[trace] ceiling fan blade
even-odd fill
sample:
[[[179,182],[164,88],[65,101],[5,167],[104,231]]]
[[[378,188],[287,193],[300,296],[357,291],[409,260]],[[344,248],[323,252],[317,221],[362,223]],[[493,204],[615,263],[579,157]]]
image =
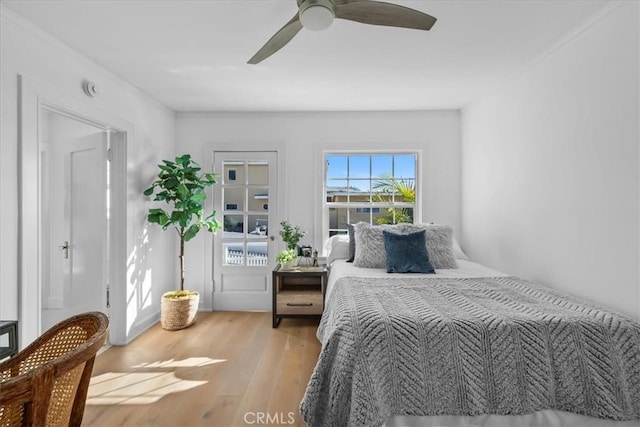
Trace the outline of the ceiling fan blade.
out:
[[[336,17],[367,24],[415,29],[428,30],[436,23],[436,18],[420,11],[395,4],[375,1],[364,1],[355,1],[336,5]]]
[[[248,62],[248,64],[256,64],[262,61],[272,55],[283,47],[292,40],[295,35],[303,28],[297,13],[293,18],[278,31]]]

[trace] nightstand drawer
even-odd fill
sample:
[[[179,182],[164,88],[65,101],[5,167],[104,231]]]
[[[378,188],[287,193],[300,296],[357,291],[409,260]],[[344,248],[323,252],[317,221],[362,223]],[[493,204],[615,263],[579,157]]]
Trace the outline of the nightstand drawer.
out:
[[[309,291],[284,291],[277,294],[277,314],[322,314],[323,308],[323,296],[321,292],[311,290]]]

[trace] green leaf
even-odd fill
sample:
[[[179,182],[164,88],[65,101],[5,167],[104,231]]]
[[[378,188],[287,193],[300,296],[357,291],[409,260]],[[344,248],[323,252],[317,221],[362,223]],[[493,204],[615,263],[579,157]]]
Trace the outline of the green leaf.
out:
[[[219,229],[221,228],[222,224],[216,219],[212,217],[215,213],[216,212],[210,216],[203,222],[207,229],[207,231],[214,233]]]
[[[156,223],[163,226],[167,224],[169,220],[169,218],[167,214],[164,210],[160,209],[150,209],[149,213],[147,217],[147,220],[152,223]]]
[[[163,182],[163,186],[168,189],[175,189],[179,184],[179,183],[178,179],[172,176],[173,177],[170,177]]]
[[[182,197],[183,198],[187,197],[189,194],[189,189],[182,183],[178,185],[177,189],[178,195],[179,193]]]
[[[192,225],[191,225],[187,230],[184,235],[184,240],[187,241],[191,240],[199,232],[201,225],[197,223]]]
[[[145,192],[143,193],[145,196],[149,196],[154,193],[153,192],[155,187],[153,186],[149,188],[143,191]]]
[[[179,164],[183,166],[183,167],[186,166],[190,163],[191,156],[188,154],[184,154],[184,155],[177,157],[176,156],[175,162]]]
[[[190,198],[190,201],[200,204],[205,201],[206,197],[206,194],[203,192],[193,194]]]
[[[163,201],[168,199],[170,195],[169,194],[167,191],[163,191],[161,192],[156,194],[155,201]]]
[[[187,222],[188,218],[187,214],[184,212],[180,210],[176,210],[171,213],[170,220],[172,223],[176,223],[185,226],[187,225],[183,225]]]

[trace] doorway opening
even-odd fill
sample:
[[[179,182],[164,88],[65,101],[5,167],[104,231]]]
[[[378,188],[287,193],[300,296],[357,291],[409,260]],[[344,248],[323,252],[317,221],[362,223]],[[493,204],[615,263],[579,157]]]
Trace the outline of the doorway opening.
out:
[[[134,126],[121,118],[40,81],[32,80],[19,75],[19,242],[19,347],[23,348],[36,339],[53,320],[53,313],[43,314],[43,310],[70,310],[63,315],[73,314],[72,307],[77,306],[90,291],[83,288],[76,291],[67,283],[70,276],[89,271],[102,271],[94,280],[101,283],[100,299],[95,297],[96,306],[81,306],[77,310],[97,309],[111,315],[110,338],[114,343],[126,342],[127,214],[127,139],[134,134]],[[56,167],[58,184],[51,182],[52,162],[43,160],[47,155],[52,156],[51,139],[54,135],[69,143],[58,145],[76,153],[72,156],[68,153],[61,159],[62,168]],[[52,234],[58,228],[62,229],[67,215],[64,209],[75,209],[77,222],[66,237]],[[86,257],[88,244],[94,235],[105,235],[100,257]],[[52,283],[50,276],[54,256],[58,258],[60,275],[69,275],[66,282]],[[75,197],[59,192],[55,185],[65,185],[74,182],[73,190],[78,190]],[[95,192],[99,207],[82,205],[84,197],[93,197]],[[56,219],[50,215],[55,202],[65,215]],[[73,132],[69,132],[69,139],[62,130],[66,127],[72,129],[80,140],[75,144]],[[96,218],[100,218],[100,225],[92,223]],[[74,176],[87,178],[74,181]],[[89,231],[80,234],[82,228]]]
[[[109,234],[110,224],[109,154],[111,140],[118,132],[87,120],[43,105],[39,116],[40,214],[40,236],[39,243],[41,264],[40,299],[40,333],[72,315],[90,311],[98,311],[109,314],[110,302],[109,288],[110,244]]]

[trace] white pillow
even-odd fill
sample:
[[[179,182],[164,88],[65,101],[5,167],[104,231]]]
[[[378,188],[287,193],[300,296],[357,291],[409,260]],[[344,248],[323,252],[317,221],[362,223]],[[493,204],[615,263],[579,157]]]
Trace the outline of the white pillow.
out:
[[[331,237],[326,241],[324,249],[325,250],[325,254],[330,254],[333,246],[337,241],[344,241],[349,242],[349,238],[348,234],[338,234]]]
[[[453,241],[453,250],[454,256],[456,259],[465,260],[469,260],[468,256],[464,253],[458,243],[456,238],[454,236]]]
[[[349,244],[348,240],[346,241],[340,239],[336,239],[331,245],[331,249],[328,255],[326,263],[329,267],[333,261],[337,259],[349,259]]]

